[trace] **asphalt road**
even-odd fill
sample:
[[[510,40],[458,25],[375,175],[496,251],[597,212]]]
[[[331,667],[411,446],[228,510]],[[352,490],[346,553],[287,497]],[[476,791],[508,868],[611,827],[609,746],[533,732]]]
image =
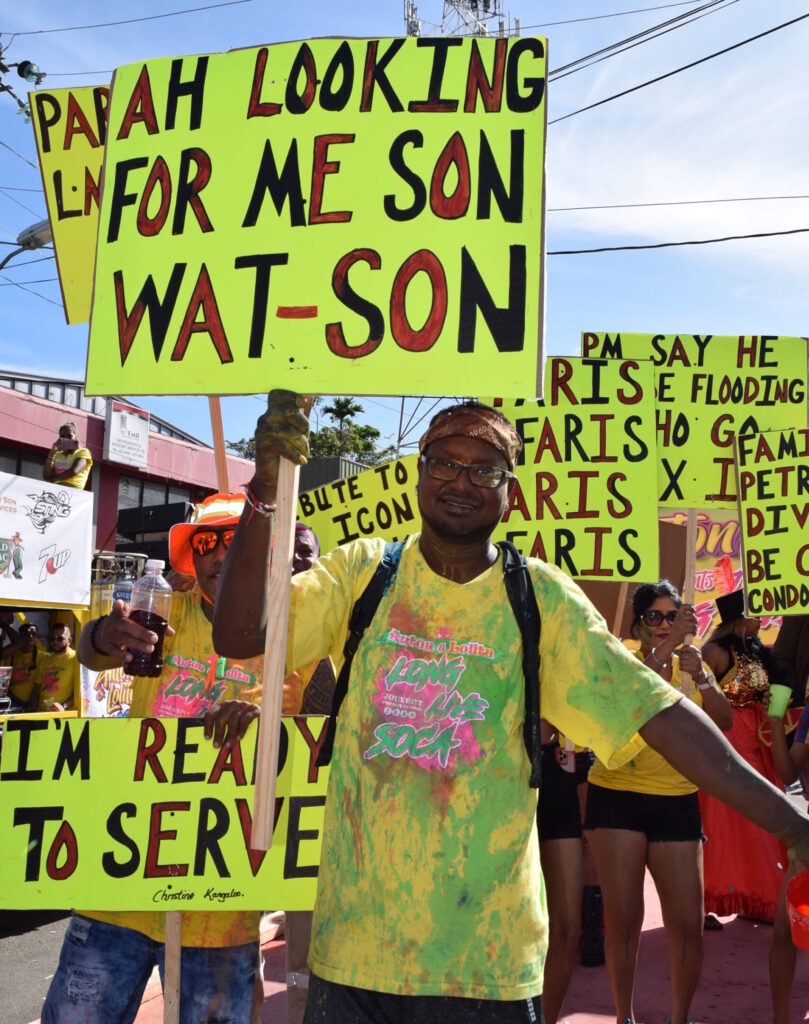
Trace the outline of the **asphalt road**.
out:
[[[50,912],[30,911],[0,911],[0,1024],[29,1024],[39,1018],[47,990],[57,965],[63,937],[69,920],[69,912],[62,910]]]

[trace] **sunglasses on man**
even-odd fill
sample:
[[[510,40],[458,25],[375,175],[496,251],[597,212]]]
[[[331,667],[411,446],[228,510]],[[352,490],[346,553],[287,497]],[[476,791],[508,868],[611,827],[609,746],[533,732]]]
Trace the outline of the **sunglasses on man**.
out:
[[[193,552],[200,556],[207,556],[214,552],[219,544],[220,539],[226,550],[228,548],[235,533],[235,528],[229,528],[221,531],[209,530],[201,530],[191,534],[190,543]]]
[[[419,461],[424,465],[429,476],[434,479],[446,482],[455,481],[463,471],[467,471],[470,481],[474,486],[491,489],[497,488],[506,479],[512,478],[514,474],[504,469],[484,465],[460,463],[450,459],[444,459],[421,455]]]
[[[678,611],[674,610],[670,611],[665,614],[658,610],[654,609],[649,609],[642,613],[640,617],[645,624],[652,627],[660,625],[664,619],[669,625],[673,624],[677,617]]]

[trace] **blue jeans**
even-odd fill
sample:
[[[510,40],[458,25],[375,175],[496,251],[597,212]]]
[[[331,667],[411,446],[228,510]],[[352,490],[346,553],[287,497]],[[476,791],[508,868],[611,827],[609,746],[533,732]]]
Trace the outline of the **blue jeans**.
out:
[[[74,913],[65,936],[58,966],[47,995],[41,1018],[43,1024],[130,1024],[135,1020],[147,982],[156,963],[164,980],[165,946],[136,931],[93,920]],[[204,948],[186,947],[182,948],[180,1007],[180,1024],[249,1024],[259,951],[258,941],[235,947]]]

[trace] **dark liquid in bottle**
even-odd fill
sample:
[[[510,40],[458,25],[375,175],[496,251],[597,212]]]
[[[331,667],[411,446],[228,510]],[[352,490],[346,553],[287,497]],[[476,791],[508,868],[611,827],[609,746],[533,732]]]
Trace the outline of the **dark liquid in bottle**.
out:
[[[132,676],[140,676],[155,677],[161,674],[163,667],[163,644],[168,621],[155,613],[142,610],[135,610],[130,613],[130,617],[133,621],[157,634],[158,640],[152,653],[133,652],[133,659],[126,667],[127,673]]]

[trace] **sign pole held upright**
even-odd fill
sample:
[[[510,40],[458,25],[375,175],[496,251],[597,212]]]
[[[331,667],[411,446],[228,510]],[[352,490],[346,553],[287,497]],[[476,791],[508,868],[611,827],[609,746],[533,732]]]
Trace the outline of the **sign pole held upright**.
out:
[[[280,738],[287,630],[299,483],[300,467],[285,458],[280,458],[273,540],[271,549],[268,588],[268,612],[265,643],[264,663],[251,840],[251,849],[267,851],[271,848],[273,835],[277,768]],[[311,406],[311,399],[307,399],[305,411],[308,416]]]
[[[697,509],[689,509],[687,514],[686,535],[686,562],[683,593],[683,602],[693,605],[695,596],[696,554],[697,524]],[[687,695],[691,693],[691,677],[689,673],[682,671],[681,691]],[[693,642],[693,636],[687,635],[684,639],[684,644],[689,645]]]
[[[165,933],[165,952],[164,1001],[163,1024],[180,1024],[181,945],[182,913],[177,911],[166,912]]]
[[[215,395],[209,395],[208,398],[214,448],[217,482],[217,487],[220,492],[229,492],[227,462],[224,440],[224,436],[220,397]]]
[[[165,973],[164,998],[164,1024],[179,1024],[180,1004],[182,915],[181,911],[168,911],[166,916]],[[228,474],[220,400],[218,396],[208,396],[215,456],[217,487],[220,492],[228,492]]]

